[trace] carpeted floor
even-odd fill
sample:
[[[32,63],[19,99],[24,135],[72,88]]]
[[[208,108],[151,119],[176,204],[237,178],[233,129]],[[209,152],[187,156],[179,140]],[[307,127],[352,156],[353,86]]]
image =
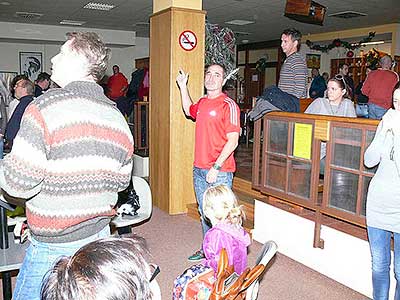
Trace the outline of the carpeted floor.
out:
[[[192,264],[186,258],[195,250],[199,248],[202,240],[200,223],[184,215],[170,216],[155,207],[150,221],[138,227],[134,228],[134,232],[146,238],[155,263],[160,266],[161,272],[157,278],[162,292],[162,299],[170,299],[174,278]],[[265,274],[260,286],[258,300],[306,300],[364,300],[368,298],[304,266],[283,255],[278,253],[275,259],[270,263],[269,268]],[[249,265],[253,266],[257,255],[262,245],[254,241],[249,250]]]

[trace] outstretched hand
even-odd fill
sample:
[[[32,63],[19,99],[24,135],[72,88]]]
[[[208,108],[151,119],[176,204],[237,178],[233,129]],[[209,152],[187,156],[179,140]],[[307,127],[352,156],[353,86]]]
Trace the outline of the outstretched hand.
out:
[[[180,68],[177,76],[176,79],[177,85],[178,83],[179,88],[185,87],[187,85],[189,73],[186,73],[181,69]]]

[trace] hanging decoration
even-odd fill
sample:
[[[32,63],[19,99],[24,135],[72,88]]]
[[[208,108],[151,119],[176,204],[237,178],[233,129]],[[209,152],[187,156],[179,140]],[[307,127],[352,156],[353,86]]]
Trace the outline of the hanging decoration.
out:
[[[354,52],[351,50],[349,50],[346,54],[347,57],[352,58],[354,56]]]
[[[235,46],[236,42],[235,36],[233,32],[230,28],[224,27],[220,27],[219,25],[206,22],[205,47],[205,66],[215,63],[222,65],[225,67],[227,74],[233,71],[236,67],[235,61],[236,55],[236,50]]]
[[[368,67],[373,70],[377,68],[379,63],[380,58],[381,58],[386,55],[387,55],[387,53],[380,51],[379,51],[374,48],[373,48],[365,55],[365,59]]]
[[[375,32],[369,32],[369,35],[360,41],[356,43],[350,43],[346,41],[344,41],[340,39],[334,39],[330,44],[326,45],[319,45],[314,43],[309,40],[306,41],[307,46],[311,49],[327,53],[328,52],[334,48],[339,47],[343,47],[349,50],[354,50],[360,48],[364,43],[371,42],[375,35]]]

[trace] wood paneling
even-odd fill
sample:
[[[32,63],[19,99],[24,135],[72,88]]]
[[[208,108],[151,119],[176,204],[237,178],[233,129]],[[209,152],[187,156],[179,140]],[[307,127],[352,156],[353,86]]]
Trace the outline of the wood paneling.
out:
[[[155,14],[151,17],[150,72],[150,181],[155,205],[170,214],[185,213],[187,204],[195,202],[192,174],[194,146],[194,122],[185,118],[181,106],[180,93],[175,81],[179,68],[190,74],[188,84],[191,96],[196,101],[203,95],[204,56],[205,13],[201,11],[185,9],[171,8]],[[185,30],[190,30],[196,34],[198,43],[194,51],[185,51],[178,45],[179,35]]]

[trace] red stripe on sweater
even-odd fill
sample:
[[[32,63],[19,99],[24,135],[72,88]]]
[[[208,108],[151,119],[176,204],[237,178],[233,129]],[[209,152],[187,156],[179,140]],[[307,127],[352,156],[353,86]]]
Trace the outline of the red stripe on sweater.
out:
[[[115,129],[98,126],[94,124],[76,124],[66,127],[68,128],[61,128],[53,132],[53,139],[52,144],[56,144],[71,140],[77,139],[81,140],[85,137],[91,137],[103,140],[114,142],[118,144],[122,145],[127,149],[131,149],[133,145],[132,146],[132,141],[128,140],[126,133],[124,133]]]
[[[49,132],[42,115],[40,111],[38,109],[36,105],[30,104],[26,109],[24,113],[24,115],[28,117],[30,116],[33,120],[34,122],[38,123],[38,124],[43,131],[44,139],[46,144],[50,144],[50,136]]]

